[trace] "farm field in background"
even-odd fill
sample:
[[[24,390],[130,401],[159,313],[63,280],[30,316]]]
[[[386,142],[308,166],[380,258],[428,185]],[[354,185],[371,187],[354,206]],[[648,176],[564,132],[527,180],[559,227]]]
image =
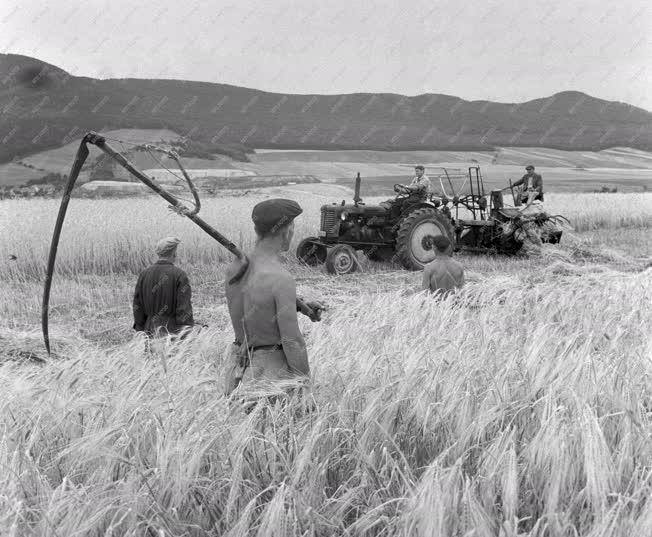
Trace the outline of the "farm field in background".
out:
[[[499,148],[495,151],[479,152],[447,151],[400,151],[390,152],[354,150],[348,151],[288,151],[262,150],[251,156],[252,164],[243,164],[243,168],[255,170],[261,169],[284,170],[288,173],[309,173],[323,181],[351,185],[357,172],[361,173],[363,181],[363,196],[366,188],[368,195],[391,194],[393,184],[406,182],[413,174],[412,166],[421,163],[427,167],[426,174],[435,175],[435,167],[464,168],[480,165],[485,180],[486,190],[507,186],[510,177],[513,181],[523,176],[525,164],[534,164],[543,177],[547,191],[564,192],[583,192],[597,190],[604,186],[627,192],[638,192],[652,188],[652,154],[627,148],[616,148],[595,152],[566,151],[541,148]]]
[[[320,324],[301,318],[313,371],[315,411],[305,415],[296,401],[289,408],[263,407],[249,416],[220,396],[223,351],[233,338],[223,294],[224,267],[231,256],[187,220],[170,212],[160,198],[71,200],[64,228],[52,293],[51,334],[55,358],[42,364],[29,356],[43,357],[39,330],[42,277],[59,200],[0,200],[0,348],[0,425],[4,431],[0,445],[0,525],[10,536],[87,535],[327,535],[425,537],[433,535],[487,535],[545,537],[561,535],[644,536],[652,526],[652,413],[650,348],[652,284],[651,194],[546,194],[546,210],[569,217],[573,225],[558,246],[549,245],[528,257],[460,255],[469,282],[459,297],[437,302],[416,292],[421,276],[390,263],[372,263],[361,256],[362,271],[338,278],[286,259],[303,297],[323,299],[330,307]],[[153,242],[170,233],[182,238],[179,264],[189,272],[196,319],[210,325],[183,343],[169,346],[166,353],[148,357],[131,329],[131,296],[137,272],[152,261]],[[318,230],[321,204],[351,199],[351,190],[335,184],[307,184],[262,189],[243,197],[202,199],[203,218],[246,250],[254,244],[250,208],[266,197],[294,197],[305,210],[296,222],[294,243]],[[368,204],[384,198],[364,197]]]
[[[652,170],[612,169],[586,169],[578,170],[569,168],[537,167],[536,171],[542,174],[546,191],[587,193],[606,187],[610,189],[615,189],[619,192],[633,192],[652,191]],[[480,165],[487,195],[492,189],[500,189],[509,185],[509,179],[513,182],[521,178],[524,173],[523,166],[490,165]],[[404,184],[411,179],[410,174],[403,171],[403,175],[362,176],[362,195],[366,192],[371,195],[393,195],[393,184],[400,183]],[[473,163],[463,165],[454,162],[441,164],[449,170],[459,168],[466,172],[469,166],[477,166]],[[353,184],[355,173],[348,177],[335,179],[336,184],[349,185]],[[434,168],[425,171],[431,178],[442,171]],[[436,180],[431,182],[435,191],[442,192],[440,183]],[[450,194],[449,186],[445,180],[443,184],[445,190]]]
[[[321,181],[351,184],[356,173],[360,172],[370,196],[389,193],[394,182],[406,182],[413,172],[410,167],[418,163],[456,168],[480,165],[488,188],[504,187],[510,178],[514,180],[523,176],[525,164],[533,163],[542,174],[547,191],[566,192],[592,191],[605,186],[627,192],[638,192],[652,188],[652,153],[628,148],[613,148],[596,152],[584,151],[566,151],[543,148],[500,147],[490,151],[382,151],[348,150],[324,151],[261,150],[249,155],[250,162],[239,162],[222,155],[214,155],[214,160],[190,157],[182,159],[186,169],[240,169],[262,175],[311,175]],[[20,163],[0,164],[0,185],[18,185],[42,177],[48,173],[68,174],[80,141],[75,139],[62,147],[45,151],[20,159]],[[135,143],[168,141],[179,138],[178,134],[168,130],[122,129],[104,133],[109,137]],[[141,169],[160,167],[148,153],[138,152],[128,154],[134,164]],[[82,180],[88,180],[88,167],[101,153],[97,148],[91,148],[91,156],[81,175]],[[129,180],[129,175],[118,166],[114,170],[117,180]],[[110,141],[119,150],[127,150],[130,146]]]

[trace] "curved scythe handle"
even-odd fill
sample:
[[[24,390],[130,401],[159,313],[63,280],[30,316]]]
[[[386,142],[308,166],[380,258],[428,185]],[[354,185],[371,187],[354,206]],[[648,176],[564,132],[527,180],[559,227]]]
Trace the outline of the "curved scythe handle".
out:
[[[49,253],[43,297],[42,310],[42,330],[45,344],[48,354],[50,354],[50,348],[48,318],[49,308],[49,300],[52,281],[59,240],[63,225],[71,193],[83,165],[89,153],[87,146],[89,135],[86,135],[81,142],[74,161],[63,195],[53,234]]]

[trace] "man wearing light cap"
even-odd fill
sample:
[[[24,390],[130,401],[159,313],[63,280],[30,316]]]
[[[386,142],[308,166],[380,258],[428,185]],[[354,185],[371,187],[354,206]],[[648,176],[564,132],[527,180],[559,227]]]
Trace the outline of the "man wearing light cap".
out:
[[[194,324],[191,300],[191,289],[187,275],[183,270],[175,266],[177,246],[181,241],[175,237],[165,237],[158,242],[155,249],[158,259],[155,263],[140,273],[135,289],[133,303],[134,324],[133,329],[144,332],[149,336],[163,336],[169,334],[179,334],[184,332]]]
[[[534,172],[534,166],[529,164],[526,168],[526,173],[522,178],[511,185],[513,187],[522,185],[522,193],[519,201],[526,204],[532,194],[534,196],[532,201],[537,200],[544,201],[543,196],[543,183],[541,175]]]
[[[248,255],[249,264],[245,273],[237,282],[228,283],[239,271],[242,265],[241,260],[236,260],[228,267],[226,275],[226,298],[236,340],[231,350],[239,356],[241,377],[235,373],[235,380],[227,377],[226,392],[230,393],[240,381],[259,380],[279,381],[286,379],[309,378],[310,370],[305,342],[298,325],[296,286],[294,279],[281,263],[279,254],[289,249],[294,230],[294,219],[303,212],[295,201],[286,199],[269,199],[257,204],[252,212],[257,241],[253,251]]]

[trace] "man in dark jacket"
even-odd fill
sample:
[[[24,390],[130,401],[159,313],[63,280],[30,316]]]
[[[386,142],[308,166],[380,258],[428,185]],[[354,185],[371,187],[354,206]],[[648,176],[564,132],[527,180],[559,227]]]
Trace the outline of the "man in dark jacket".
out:
[[[156,251],[158,258],[157,262],[141,272],[136,285],[133,302],[134,323],[133,328],[137,331],[143,331],[150,336],[163,336],[169,334],[182,334],[194,325],[191,297],[191,289],[187,275],[183,270],[175,266],[177,245],[181,242],[177,237],[167,237],[157,242]]]
[[[522,193],[520,199],[521,203],[527,203],[531,193],[535,194],[533,200],[539,200],[543,202],[543,183],[541,175],[534,172],[534,166],[529,164],[526,168],[527,173],[519,180],[512,184],[512,187],[522,185]]]

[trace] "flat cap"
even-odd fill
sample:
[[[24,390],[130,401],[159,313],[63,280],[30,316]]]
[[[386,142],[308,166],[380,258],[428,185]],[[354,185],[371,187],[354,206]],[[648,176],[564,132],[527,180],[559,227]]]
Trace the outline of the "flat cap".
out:
[[[159,240],[156,246],[156,252],[158,256],[165,257],[169,256],[175,252],[178,245],[181,241],[176,237],[166,237]]]
[[[536,168],[532,165],[528,165],[527,167],[526,165],[526,170],[533,170]]]
[[[280,227],[288,224],[304,211],[295,200],[277,198],[263,201],[254,206],[252,213],[252,219],[258,232],[267,233],[272,231]]]

